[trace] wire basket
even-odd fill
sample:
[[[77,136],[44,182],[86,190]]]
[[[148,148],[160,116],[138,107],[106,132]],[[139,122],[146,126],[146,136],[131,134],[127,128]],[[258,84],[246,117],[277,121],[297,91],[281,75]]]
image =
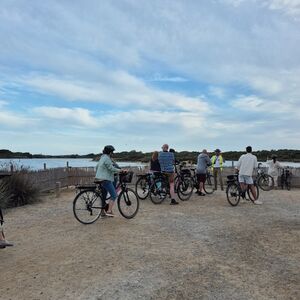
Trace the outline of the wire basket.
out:
[[[130,171],[126,173],[120,173],[120,182],[125,183],[130,183],[132,182],[133,174],[135,174],[131,171]]]

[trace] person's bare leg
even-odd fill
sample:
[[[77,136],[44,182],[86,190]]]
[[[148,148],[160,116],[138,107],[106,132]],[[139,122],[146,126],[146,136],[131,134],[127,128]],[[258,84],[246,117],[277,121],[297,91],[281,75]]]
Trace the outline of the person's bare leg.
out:
[[[169,177],[170,192],[171,198],[171,199],[175,199],[175,195],[174,184],[174,174],[171,174]]]
[[[252,185],[254,184],[250,185],[251,194],[253,195],[254,199],[255,202],[257,199],[256,190],[254,185]]]
[[[199,185],[200,187],[200,193],[205,194],[204,187],[204,183],[202,182],[201,181]]]
[[[112,211],[115,201],[111,200],[110,199],[108,208],[107,213],[112,213]]]

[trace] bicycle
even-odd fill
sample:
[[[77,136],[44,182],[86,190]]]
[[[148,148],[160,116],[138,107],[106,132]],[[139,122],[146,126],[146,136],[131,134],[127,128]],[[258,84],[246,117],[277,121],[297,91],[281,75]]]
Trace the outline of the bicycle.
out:
[[[226,193],[227,199],[230,205],[235,206],[237,206],[239,202],[241,197],[246,200],[254,202],[255,200],[253,196],[249,184],[246,191],[243,191],[238,180],[238,176],[236,173],[235,175],[231,175],[227,176],[227,184]],[[254,180],[254,186],[256,190],[256,201],[259,197],[259,188],[256,182],[256,180]]]
[[[256,181],[260,189],[261,189],[264,191],[269,191],[273,189],[274,187],[274,181],[273,177],[265,173],[264,169],[262,169],[261,165],[263,164],[259,163],[257,172],[258,174],[256,178]]]
[[[281,180],[281,187],[282,189],[287,188],[285,189],[290,190],[291,186],[291,175],[292,175],[289,169],[287,168],[283,168],[282,171],[281,178],[280,176]]]
[[[155,204],[161,204],[166,198],[168,194],[171,197],[170,191],[169,178],[167,174],[163,173],[155,173],[154,176],[153,181],[150,188],[150,200]],[[191,197],[193,189],[192,190],[193,186],[192,183],[189,178],[182,175],[177,178],[177,182],[174,181],[174,185],[175,193],[177,193],[179,199],[183,201],[187,200]]]
[[[148,196],[150,192],[150,188],[153,181],[152,176],[153,178],[153,174],[152,173],[149,173],[145,174],[137,175],[138,179],[136,182],[135,187],[135,191],[137,195],[140,200],[145,200]]]
[[[212,194],[214,191],[214,178],[212,174],[211,174],[209,170],[207,170],[206,173],[206,180],[203,187],[206,194]],[[193,172],[192,177],[193,182],[194,186],[198,191],[199,187],[199,183],[197,179],[196,168],[192,168],[191,171]]]
[[[103,199],[103,192],[104,188],[102,187],[101,182],[96,182],[95,185],[91,185],[87,189],[86,186],[76,186],[80,191],[76,196],[73,202],[73,212],[75,217],[80,223],[85,224],[91,224],[95,222],[101,215],[105,216],[106,199]],[[135,217],[138,211],[139,207],[139,199],[133,189],[127,187],[127,184],[131,182],[133,176],[133,172],[119,173],[119,179],[121,191],[120,192],[117,199],[117,203],[118,209],[120,213],[124,218],[129,219]]]
[[[184,169],[182,164],[178,163],[176,164],[175,165],[175,172],[174,185],[175,193],[176,193],[180,194],[178,196],[180,200],[185,201],[189,200],[192,194],[194,186],[193,187],[193,182],[191,178],[191,172],[190,170],[186,168]],[[177,164],[179,167],[179,172],[177,166]]]

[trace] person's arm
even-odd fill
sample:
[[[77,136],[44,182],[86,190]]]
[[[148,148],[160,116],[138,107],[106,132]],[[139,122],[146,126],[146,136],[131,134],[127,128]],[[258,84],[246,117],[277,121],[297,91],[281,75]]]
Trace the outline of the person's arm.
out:
[[[106,158],[105,159],[103,163],[106,167],[109,170],[114,173],[120,173],[122,170],[118,168],[114,167],[113,162],[108,157]]]
[[[237,170],[240,170],[241,165],[242,161],[242,156],[241,156],[238,161],[236,167]]]
[[[207,166],[211,166],[212,164],[211,160],[208,156],[206,162],[207,160]]]

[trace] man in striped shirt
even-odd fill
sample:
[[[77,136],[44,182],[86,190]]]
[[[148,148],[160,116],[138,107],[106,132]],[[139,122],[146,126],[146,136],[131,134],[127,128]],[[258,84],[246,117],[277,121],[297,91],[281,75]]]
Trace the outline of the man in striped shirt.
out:
[[[168,152],[169,147],[167,143],[162,146],[162,150],[159,154],[158,159],[160,164],[161,170],[162,173],[167,174],[169,180],[170,188],[171,201],[170,204],[175,205],[179,203],[175,200],[174,181],[174,168],[175,160],[174,153],[170,152]]]

